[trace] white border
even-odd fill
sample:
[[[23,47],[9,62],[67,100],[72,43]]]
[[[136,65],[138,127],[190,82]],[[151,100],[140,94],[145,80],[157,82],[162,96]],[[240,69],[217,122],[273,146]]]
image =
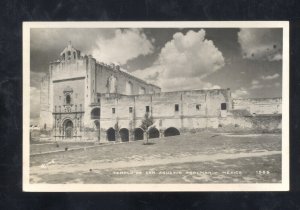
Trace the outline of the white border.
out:
[[[191,22],[189,21],[157,22],[153,21],[149,22],[114,22],[109,21],[105,22],[23,22],[23,191],[40,192],[117,192],[170,191],[289,191],[289,21],[209,21],[203,22],[195,21]],[[30,103],[30,28],[283,28],[282,89],[282,179],[282,183],[278,184],[197,184],[29,184],[29,154],[30,150],[29,145]]]

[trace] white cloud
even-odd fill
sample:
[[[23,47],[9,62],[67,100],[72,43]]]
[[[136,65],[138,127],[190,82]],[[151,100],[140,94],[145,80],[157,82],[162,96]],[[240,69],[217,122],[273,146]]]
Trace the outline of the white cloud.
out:
[[[145,35],[142,30],[136,29],[127,29],[123,30],[119,29],[116,29],[113,37],[107,38],[100,36],[97,38],[95,47],[92,51],[92,54],[97,60],[108,63],[113,62],[119,62],[120,64],[124,64],[128,61],[141,55],[146,55],[152,53],[154,48],[151,41]]]
[[[281,83],[277,82],[273,85],[276,87],[280,87],[281,85]]]
[[[260,84],[259,83],[259,81],[255,80],[252,80],[251,84],[254,85]]]
[[[40,92],[39,88],[34,87],[30,87],[30,116],[31,120],[36,121],[37,121],[39,117],[40,105]]]
[[[263,60],[274,61],[282,59],[282,29],[272,29],[250,28],[252,29],[246,28],[242,28],[238,33],[238,41],[241,46],[243,58],[255,60]]]
[[[201,30],[197,32],[190,30],[185,35],[180,32],[174,34],[173,39],[165,44],[160,53],[155,66],[146,69],[133,72],[133,74],[147,81],[156,83],[157,85],[161,86],[164,91],[170,91],[188,89],[219,88],[219,86],[215,86],[205,81],[206,76],[222,68],[225,64],[224,58],[221,52],[215,47],[214,43],[210,40],[205,39],[205,31]]]
[[[264,85],[260,84],[257,84],[253,85],[249,88],[253,90],[254,89],[260,89],[264,87]]]
[[[264,80],[272,80],[278,78],[280,75],[277,73],[273,74],[275,75],[262,76],[261,78]]]
[[[252,80],[250,89],[253,89],[251,90],[255,89],[259,89],[264,87],[265,86],[261,84],[260,81],[256,80]]]
[[[245,88],[241,87],[242,88],[235,90],[236,91],[232,92],[232,96],[235,98],[242,98],[246,96],[248,96],[249,93],[248,92]]]

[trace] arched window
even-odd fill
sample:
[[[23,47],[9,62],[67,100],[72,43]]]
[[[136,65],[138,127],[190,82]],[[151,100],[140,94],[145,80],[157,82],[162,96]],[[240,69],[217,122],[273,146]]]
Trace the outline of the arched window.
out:
[[[70,95],[67,95],[66,98],[66,104],[69,105],[71,104],[71,99]]]

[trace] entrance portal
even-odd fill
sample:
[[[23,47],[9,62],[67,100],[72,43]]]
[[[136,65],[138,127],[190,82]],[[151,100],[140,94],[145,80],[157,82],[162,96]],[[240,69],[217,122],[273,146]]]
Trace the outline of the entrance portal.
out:
[[[153,129],[152,127],[149,131],[149,139],[154,138],[159,138],[160,134],[158,130],[158,129],[153,127]]]
[[[179,130],[173,127],[169,127],[171,128],[166,129],[164,133],[165,138],[166,137],[171,136],[181,135],[180,134]]]
[[[121,128],[123,129],[120,129],[119,133],[121,138],[121,141],[124,142],[129,141],[129,130],[125,128]]]
[[[70,120],[66,120],[64,124],[65,136],[67,138],[72,138],[73,136],[73,122]]]
[[[115,130],[113,128],[109,128],[107,131],[107,140],[110,141],[115,141],[116,140],[115,137]]]
[[[137,140],[143,140],[144,136],[144,131],[140,128],[136,128],[134,131],[134,139]]]

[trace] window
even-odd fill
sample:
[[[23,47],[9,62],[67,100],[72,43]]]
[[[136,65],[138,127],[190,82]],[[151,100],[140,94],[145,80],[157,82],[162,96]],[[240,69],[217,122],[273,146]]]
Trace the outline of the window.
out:
[[[112,113],[115,114],[115,108],[112,108]]]
[[[100,103],[100,98],[99,99],[98,97],[97,102]]]
[[[57,106],[55,106],[55,111],[56,113]]]
[[[71,52],[69,50],[68,53],[69,57],[71,54]]]
[[[227,108],[227,104],[225,103],[221,103],[221,110],[226,110]]]
[[[133,109],[132,107],[129,107],[129,113],[132,113]]]
[[[66,98],[66,104],[70,105],[71,103],[71,99],[70,95],[67,95]]]
[[[82,104],[80,104],[80,111],[82,111]]]
[[[61,112],[61,106],[59,106],[59,112]]]
[[[196,106],[196,110],[200,110],[201,106],[201,104],[197,104]]]
[[[175,104],[175,112],[178,112],[179,110],[179,104]]]
[[[59,96],[59,100],[61,100],[61,96]]]
[[[148,106],[146,106],[146,112],[149,112],[150,111],[150,107]]]
[[[77,111],[77,105],[75,105],[75,111]]]

